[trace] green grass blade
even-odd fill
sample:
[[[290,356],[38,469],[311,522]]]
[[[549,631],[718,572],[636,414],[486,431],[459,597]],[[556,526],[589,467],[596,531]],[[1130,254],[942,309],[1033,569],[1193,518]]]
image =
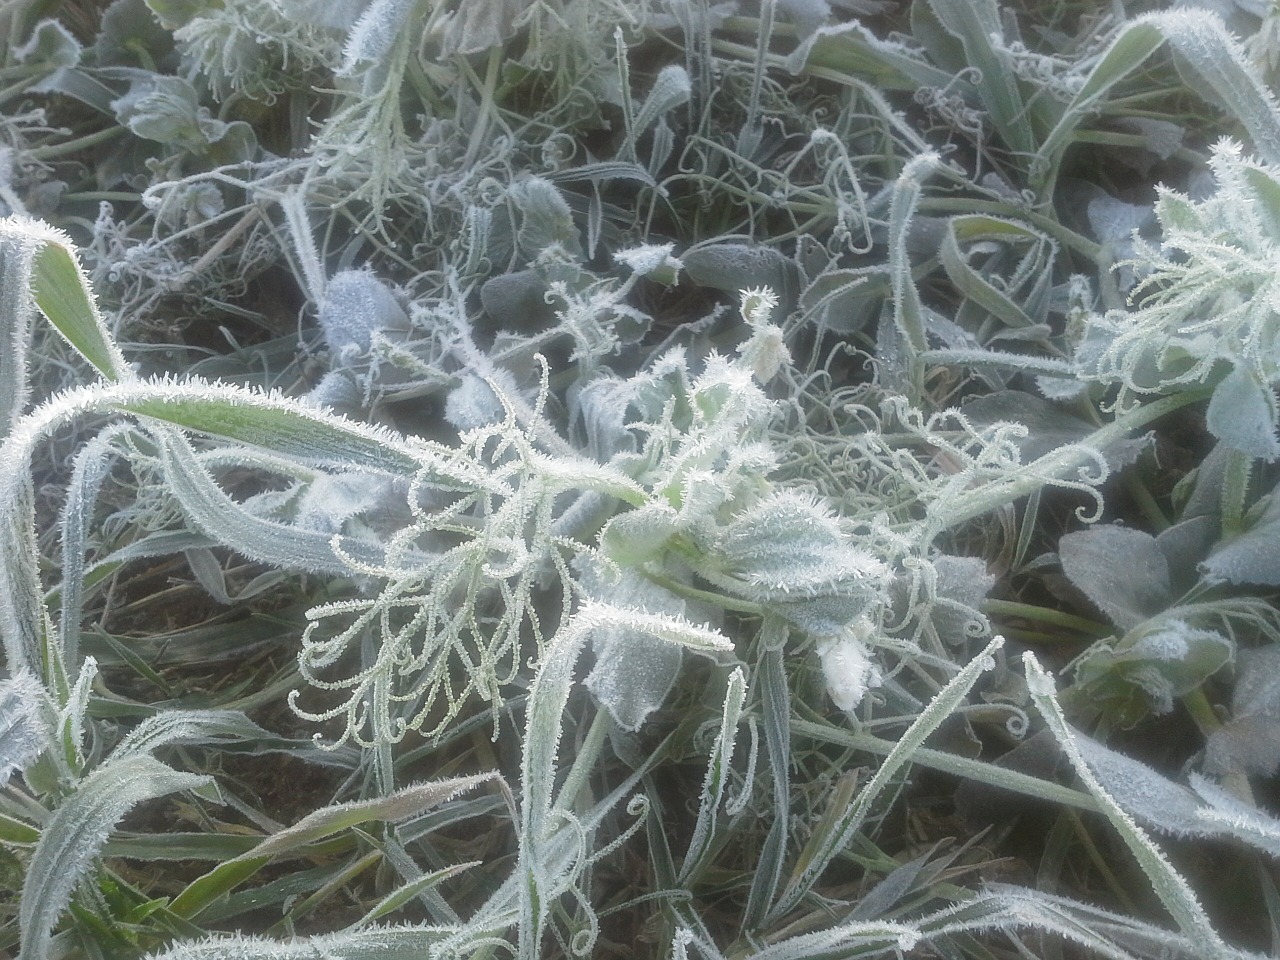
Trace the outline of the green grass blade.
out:
[[[175,898],[170,907],[173,912],[184,917],[194,917],[218,898],[254,874],[274,858],[294,854],[301,848],[353,827],[372,821],[396,822],[415,816],[481,783],[495,778],[496,774],[482,774],[413,784],[385,797],[330,806],[313,812],[292,826],[273,834],[245,854],[223,863],[191,883]]]
[[[1036,146],[1024,101],[1007,51],[1001,44],[1004,32],[1000,9],[994,0],[966,0],[962,2],[947,0],[929,0],[932,9],[939,22],[961,41],[967,64],[982,73],[977,86],[994,125],[1010,148],[1025,155],[1034,154]]]
[[[1029,690],[1033,700],[1084,784],[1138,861],[1156,894],[1177,923],[1182,933],[1196,943],[1206,956],[1222,956],[1226,946],[1213,928],[1209,918],[1189,886],[1150,838],[1122,808],[1091,771],[1057,700],[1054,682],[1030,651],[1023,655]]]
[[[769,916],[769,920],[776,920],[797,906],[832,860],[861,827],[876,800],[902,768],[907,765],[928,736],[961,704],[969,691],[983,673],[994,665],[993,655],[1004,643],[1003,637],[996,636],[986,647],[952,678],[917,717],[832,831],[825,847],[807,863],[797,865],[783,893]]]

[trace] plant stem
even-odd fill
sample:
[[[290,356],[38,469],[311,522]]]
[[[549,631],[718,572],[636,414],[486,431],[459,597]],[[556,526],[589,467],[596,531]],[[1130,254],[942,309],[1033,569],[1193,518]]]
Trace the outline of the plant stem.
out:
[[[38,160],[47,160],[63,156],[96,146],[102,143],[110,141],[128,132],[127,128],[122,126],[114,126],[74,139],[33,148],[26,152],[30,158]]]

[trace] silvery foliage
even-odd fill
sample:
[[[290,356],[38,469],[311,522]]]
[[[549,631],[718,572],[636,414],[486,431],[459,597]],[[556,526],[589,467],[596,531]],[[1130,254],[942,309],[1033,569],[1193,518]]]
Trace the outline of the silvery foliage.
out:
[[[0,787],[16,772],[20,772],[32,762],[46,746],[48,735],[44,713],[44,689],[31,673],[22,672],[12,678],[0,681]]]
[[[696,376],[682,353],[674,350],[628,381],[604,376],[580,391],[579,408],[599,459],[594,462],[558,446],[546,453],[540,441],[553,435],[539,404],[529,407],[496,377],[481,378],[490,409],[499,404],[503,415],[454,419],[469,426],[457,447],[419,446],[422,465],[408,486],[410,522],[386,539],[384,560],[368,565],[349,558],[354,571],[387,583],[375,598],[331,602],[311,610],[300,662],[304,675],[315,687],[342,693],[340,704],[313,713],[294,698],[295,709],[316,720],[345,717],[345,737],[364,743],[397,741],[432,718],[438,733],[471,691],[497,705],[501,686],[517,677],[530,638],[535,652],[568,623],[579,592],[615,603],[622,597],[643,611],[685,615],[685,602],[669,592],[693,570],[721,590],[774,611],[817,636],[837,633],[878,605],[887,567],[854,543],[827,507],[810,494],[776,488],[766,477],[777,461],[768,436],[774,410],[752,370],[777,371],[784,350],[765,320],[770,297],[755,292],[744,297],[744,309],[757,320],[741,358],[710,357]],[[617,651],[593,673],[591,687],[625,727],[637,727],[672,685],[680,659],[670,651],[607,634],[595,639],[597,653]],[[353,677],[335,679],[331,672],[368,632],[376,639],[371,660]],[[599,542],[573,536],[576,503],[593,502]],[[558,623],[544,623],[545,609],[557,610]]]
[[[1280,619],[1269,605],[1254,598],[1204,596],[1204,587],[1195,571],[1195,550],[1203,524],[1193,519],[1171,528],[1158,537],[1133,529],[1107,524],[1061,537],[1058,554],[1066,577],[1120,630],[1119,635],[1096,642],[1073,662],[1077,680],[1097,704],[1108,706],[1122,722],[1134,723],[1149,711],[1160,715],[1173,709],[1175,698],[1188,694],[1235,660],[1238,633],[1280,639]]]
[[[1216,145],[1209,160],[1217,191],[1200,201],[1166,186],[1159,187],[1155,213],[1163,233],[1159,246],[1137,239],[1130,265],[1141,277],[1130,294],[1136,308],[1093,317],[1077,355],[1085,377],[1119,384],[1121,402],[1137,394],[1165,393],[1207,384],[1214,388],[1208,411],[1208,429],[1236,450],[1271,462],[1280,456],[1274,386],[1280,379],[1280,365],[1273,345],[1280,334],[1279,290],[1276,266],[1280,259],[1280,176],[1274,163],[1246,158],[1241,144],[1225,139]]]

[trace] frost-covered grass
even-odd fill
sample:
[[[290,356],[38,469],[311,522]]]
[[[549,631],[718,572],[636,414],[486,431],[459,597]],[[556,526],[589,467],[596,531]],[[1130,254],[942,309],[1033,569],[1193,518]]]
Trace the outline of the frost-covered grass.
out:
[[[1000,958],[1262,957],[1280,946],[1280,745],[1277,383],[1280,379],[1280,111],[1275,100],[1280,14],[1248,3],[1202,10],[1083,2],[1012,9],[991,1],[618,0],[19,0],[0,7],[0,684],[0,953],[43,958],[349,957]]]

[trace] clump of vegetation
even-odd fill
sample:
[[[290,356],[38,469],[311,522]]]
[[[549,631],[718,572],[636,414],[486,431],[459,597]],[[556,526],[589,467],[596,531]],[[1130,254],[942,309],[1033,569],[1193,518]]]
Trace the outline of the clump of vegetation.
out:
[[[1280,243],[1280,111],[1273,95],[1275,16],[1088,4],[1002,11],[994,1],[650,0],[118,0],[105,4],[19,0],[0,12],[0,502],[0,951],[36,958],[636,956],[778,960],[830,957],[1258,958],[1278,944],[1278,560],[1275,250]]]

